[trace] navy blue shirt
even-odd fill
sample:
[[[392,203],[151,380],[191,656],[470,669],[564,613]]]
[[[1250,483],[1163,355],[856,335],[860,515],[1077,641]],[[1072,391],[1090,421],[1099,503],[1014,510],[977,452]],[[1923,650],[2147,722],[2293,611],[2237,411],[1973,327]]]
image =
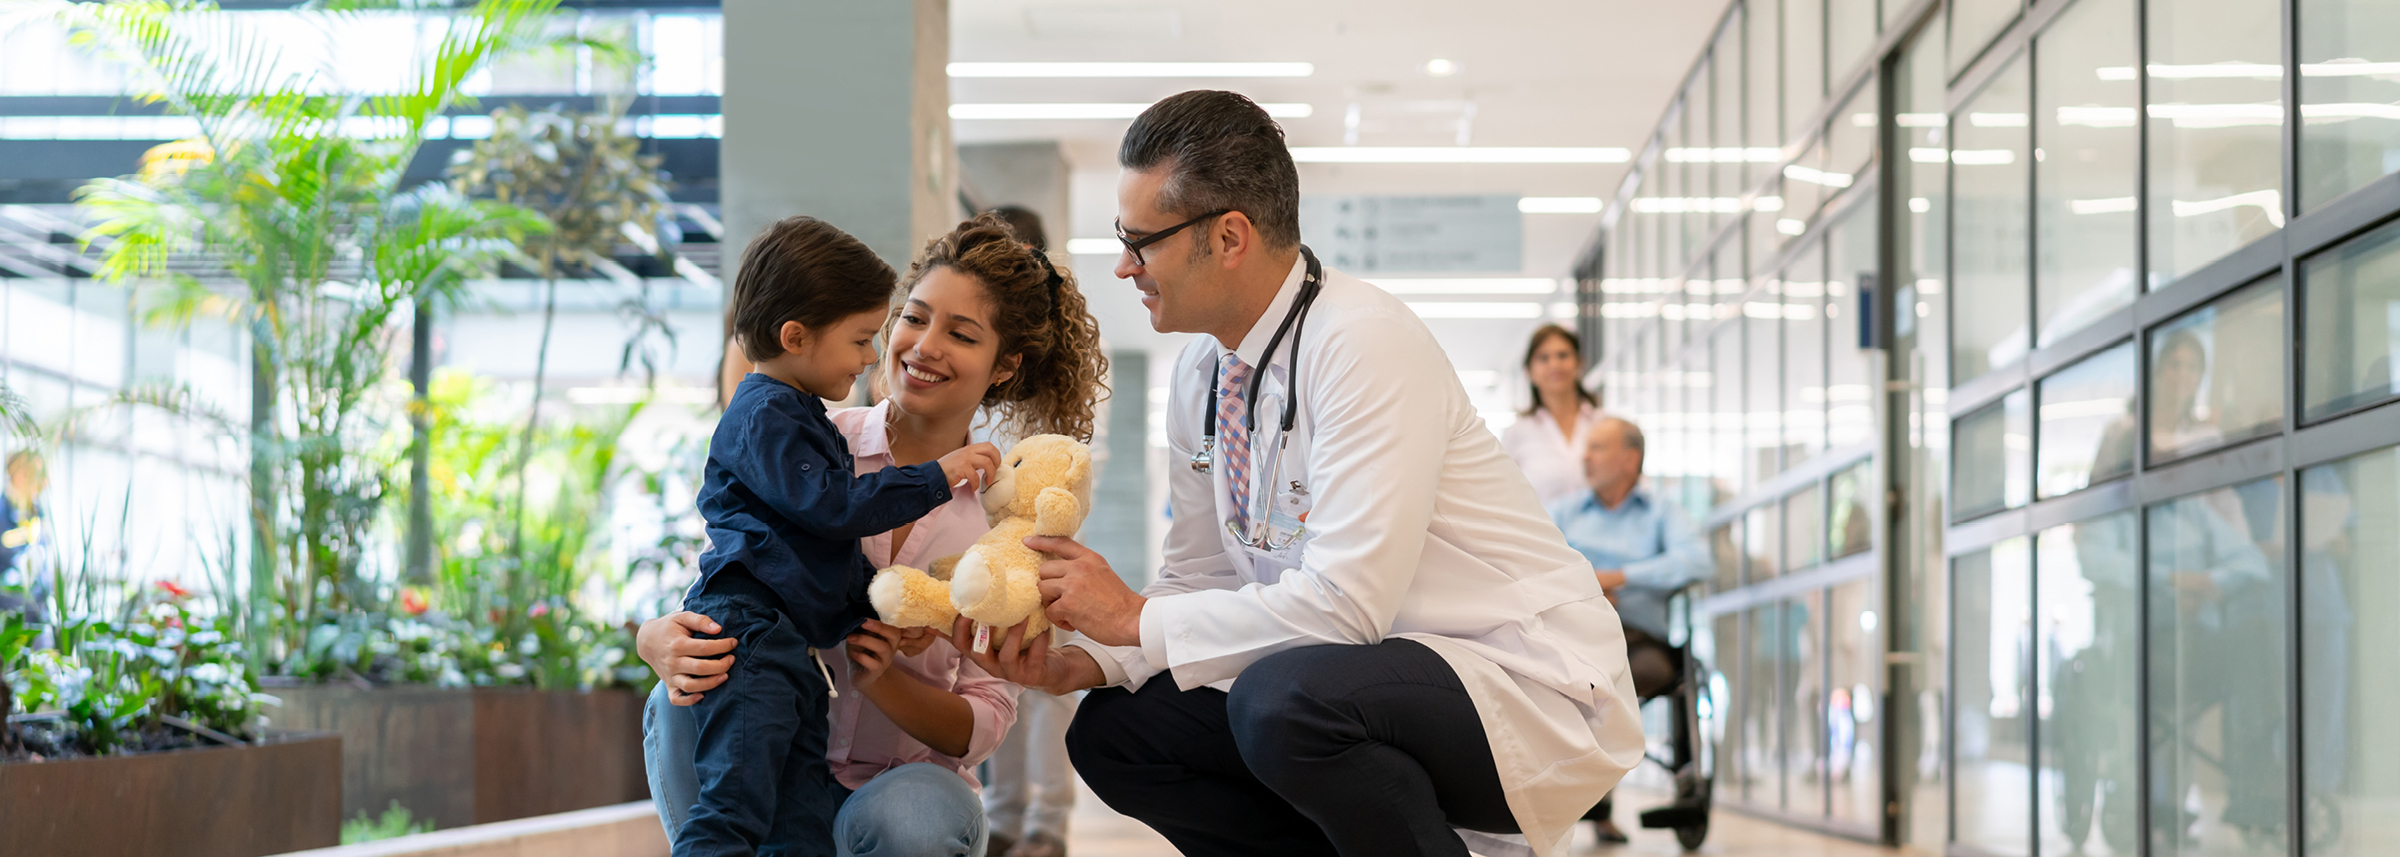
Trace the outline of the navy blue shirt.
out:
[[[831,648],[872,614],[864,593],[872,572],[859,540],[916,520],[947,502],[952,495],[938,460],[858,476],[847,442],[818,398],[763,374],[751,373],[741,381],[713,436],[697,507],[705,519],[712,546],[698,559],[701,575],[687,595],[687,601],[706,590],[710,581],[732,567],[743,570],[780,596],[784,612],[813,647]]]

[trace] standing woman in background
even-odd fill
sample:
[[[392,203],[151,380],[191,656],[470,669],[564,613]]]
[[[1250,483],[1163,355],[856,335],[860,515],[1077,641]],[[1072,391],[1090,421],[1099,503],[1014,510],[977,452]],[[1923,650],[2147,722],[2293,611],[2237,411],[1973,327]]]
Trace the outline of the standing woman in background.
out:
[[[1584,365],[1579,336],[1560,325],[1546,324],[1532,334],[1522,365],[1531,390],[1531,406],[1502,433],[1503,449],[1525,472],[1545,507],[1587,488],[1583,473],[1581,451],[1586,432],[1603,418],[1599,400],[1581,384]]]

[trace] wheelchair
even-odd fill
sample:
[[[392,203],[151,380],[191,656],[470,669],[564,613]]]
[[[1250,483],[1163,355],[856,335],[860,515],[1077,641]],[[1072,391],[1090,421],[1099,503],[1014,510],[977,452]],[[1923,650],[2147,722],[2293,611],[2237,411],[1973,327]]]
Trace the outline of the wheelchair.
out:
[[[1703,592],[1704,583],[1691,583],[1670,594],[1667,600],[1669,623],[1667,643],[1678,670],[1673,682],[1659,693],[1639,699],[1637,705],[1663,698],[1670,702],[1672,717],[1668,757],[1662,758],[1645,750],[1645,759],[1669,772],[1673,781],[1673,798],[1668,804],[1640,811],[1639,822],[1644,829],[1671,829],[1684,851],[1698,851],[1708,835],[1716,754],[1701,723],[1702,711],[1716,711],[1707,680],[1708,668],[1692,650],[1693,605]]]

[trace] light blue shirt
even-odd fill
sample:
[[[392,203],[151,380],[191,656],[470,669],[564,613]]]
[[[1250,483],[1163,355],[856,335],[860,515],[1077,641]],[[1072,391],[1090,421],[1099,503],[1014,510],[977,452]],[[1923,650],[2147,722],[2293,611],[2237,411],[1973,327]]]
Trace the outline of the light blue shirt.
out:
[[[1668,638],[1667,597],[1677,589],[1710,575],[1712,556],[1693,522],[1676,505],[1662,502],[1645,486],[1637,486],[1619,507],[1608,510],[1588,488],[1549,507],[1551,515],[1571,546],[1586,556],[1596,570],[1622,569],[1627,582],[1617,595],[1616,608],[1623,624],[1664,641]]]

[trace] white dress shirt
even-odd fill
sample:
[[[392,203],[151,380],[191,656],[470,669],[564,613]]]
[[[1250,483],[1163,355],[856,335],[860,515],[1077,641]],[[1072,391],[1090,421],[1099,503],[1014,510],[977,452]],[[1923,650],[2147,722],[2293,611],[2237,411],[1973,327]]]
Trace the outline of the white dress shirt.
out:
[[[1605,416],[1600,408],[1582,402],[1571,432],[1563,431],[1548,408],[1539,408],[1511,424],[1502,434],[1501,443],[1507,453],[1526,474],[1542,504],[1547,507],[1589,489],[1582,460],[1582,448],[1587,432]]]
[[[1288,345],[1264,355],[1265,344],[1296,299],[1305,263],[1296,262],[1280,291],[1235,351],[1248,366],[1262,367],[1250,469],[1262,520],[1304,521],[1302,536],[1281,552],[1254,548],[1229,534],[1224,460],[1203,475],[1184,464],[1201,445],[1201,421],[1224,349],[1213,337],[1198,338],[1179,358],[1170,383],[1168,425],[1172,517],[1159,578],[1146,588],[1140,646],[1108,647],[1080,638],[1113,685],[1135,687],[1169,669],[1184,690],[1208,684],[1225,690],[1246,666],[1279,651],[1322,644],[1372,644],[1393,636],[1419,641],[1445,657],[1474,700],[1523,840],[1461,831],[1471,848],[1482,853],[1564,853],[1574,823],[1640,760],[1643,746],[1620,626],[1586,559],[1566,544],[1521,472],[1486,428],[1429,328],[1402,302],[1354,277],[1329,271],[1297,344],[1300,386],[1297,420],[1277,474],[1280,421],[1294,362]]]

